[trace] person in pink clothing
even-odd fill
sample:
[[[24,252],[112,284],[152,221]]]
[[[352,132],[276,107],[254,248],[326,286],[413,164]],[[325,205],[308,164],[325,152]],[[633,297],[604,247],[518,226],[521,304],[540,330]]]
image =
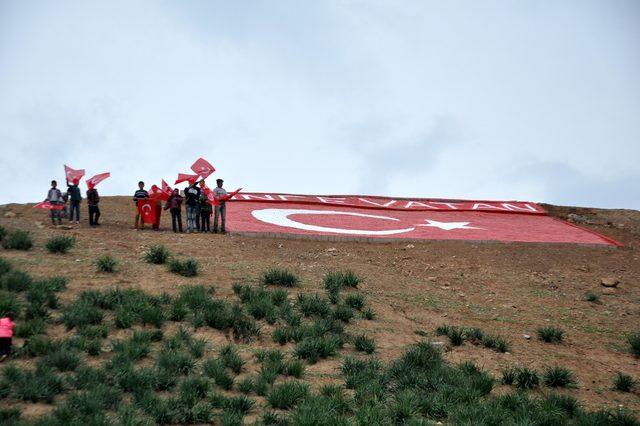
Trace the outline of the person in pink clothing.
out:
[[[0,362],[7,358],[11,351],[13,331],[15,324],[9,316],[4,316],[6,317],[0,318]]]

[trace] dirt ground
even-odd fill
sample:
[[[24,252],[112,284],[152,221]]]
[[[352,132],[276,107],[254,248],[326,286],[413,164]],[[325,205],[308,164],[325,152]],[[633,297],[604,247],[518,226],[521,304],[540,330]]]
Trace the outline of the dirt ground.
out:
[[[542,371],[544,367],[557,365],[569,368],[577,375],[578,387],[567,391],[590,409],[625,407],[640,415],[640,395],[612,391],[612,380],[617,371],[640,379],[640,361],[628,353],[626,335],[640,330],[640,211],[604,210],[546,206],[553,215],[565,218],[573,212],[586,222],[581,225],[624,243],[622,248],[557,244],[481,243],[432,241],[404,243],[365,243],[292,240],[197,234],[188,235],[169,232],[169,219],[165,214],[160,232],[132,230],[133,206],[129,197],[104,197],[101,203],[103,226],[91,229],[86,222],[86,206],[82,206],[83,224],[65,228],[49,227],[48,211],[36,210],[26,205],[0,205],[0,224],[8,229],[19,228],[31,230],[37,245],[29,252],[0,250],[1,255],[36,276],[49,274],[64,275],[70,278],[69,290],[62,295],[63,303],[82,290],[115,286],[139,288],[153,293],[174,292],[183,284],[214,283],[220,295],[232,295],[231,285],[237,282],[256,282],[263,271],[272,266],[289,267],[302,278],[301,291],[323,291],[322,278],[327,271],[350,268],[364,279],[363,291],[377,315],[376,321],[358,321],[355,328],[367,326],[366,332],[376,340],[379,357],[385,361],[397,357],[406,345],[420,340],[425,332],[434,340],[447,341],[434,335],[434,328],[443,324],[480,327],[486,332],[507,337],[511,350],[504,354],[468,344],[447,348],[446,358],[453,362],[471,360],[500,378],[500,371],[509,366],[527,365]],[[140,258],[148,245],[163,243],[174,255],[193,257],[201,263],[202,272],[197,278],[182,278],[168,273],[164,267],[148,265]],[[74,235],[77,239],[76,247],[67,255],[50,255],[42,246],[49,237],[60,234]],[[307,379],[320,382],[335,376],[339,360],[333,359],[308,367]],[[556,326],[565,330],[566,342],[558,346],[537,341],[536,329],[543,326]],[[120,261],[119,273],[109,275],[96,273],[92,262],[103,253],[110,253]],[[617,289],[605,289],[600,282],[605,276],[620,280]],[[585,295],[588,291],[601,295],[599,303],[586,302]],[[272,345],[270,333],[264,332],[257,345]],[[506,390],[499,387],[494,392]]]

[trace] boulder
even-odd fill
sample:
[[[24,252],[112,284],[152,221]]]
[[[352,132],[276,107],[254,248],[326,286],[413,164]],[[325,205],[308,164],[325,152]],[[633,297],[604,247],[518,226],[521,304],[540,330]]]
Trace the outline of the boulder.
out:
[[[6,213],[5,211],[4,217],[8,218],[12,218],[16,217],[16,213],[12,211],[7,211]]]
[[[619,283],[619,280],[615,278],[611,277],[606,277],[601,279],[601,285],[605,287],[617,287]]]

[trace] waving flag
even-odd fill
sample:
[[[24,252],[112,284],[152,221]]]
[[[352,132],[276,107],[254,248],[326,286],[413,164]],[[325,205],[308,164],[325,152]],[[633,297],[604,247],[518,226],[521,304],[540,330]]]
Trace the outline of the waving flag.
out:
[[[154,223],[156,218],[155,199],[149,198],[145,199],[139,199],[137,202],[138,210],[144,223]]]
[[[238,188],[236,191],[229,193],[218,200],[219,199],[214,199],[214,205],[216,206],[220,204],[220,202],[225,201],[225,202],[231,199],[236,195],[242,190],[242,188]]]
[[[204,179],[211,175],[215,170],[214,166],[204,159],[200,158],[195,161],[191,167],[192,171],[197,174]]]
[[[196,181],[199,175],[195,174],[197,175],[185,174],[180,173],[179,172],[178,177],[174,183],[176,185],[182,182],[188,181],[192,183]]]
[[[152,186],[149,192],[149,197],[153,199],[159,199],[165,201],[169,200],[168,199],[170,194],[168,194],[163,191],[156,185],[152,185]]]
[[[37,204],[32,207],[34,208],[41,209],[58,210],[62,210],[64,207],[64,205],[58,204],[52,204],[48,201],[44,201],[42,202]]]
[[[110,177],[110,172],[105,172],[107,173],[103,173],[95,175],[86,181],[88,187],[90,183],[95,186],[96,185],[105,179],[109,177]]]
[[[163,179],[161,182],[161,189],[164,194],[166,194],[167,198],[172,194],[173,190]]]
[[[67,181],[72,182],[76,179],[80,180],[85,174],[85,170],[84,169],[80,169],[76,170],[71,168],[66,165],[64,165],[65,172],[66,178]]]

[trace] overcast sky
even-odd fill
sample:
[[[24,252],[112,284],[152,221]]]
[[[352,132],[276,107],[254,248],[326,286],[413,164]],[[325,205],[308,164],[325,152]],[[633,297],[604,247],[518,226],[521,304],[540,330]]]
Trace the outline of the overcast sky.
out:
[[[159,184],[161,177],[172,183],[200,155],[212,161],[229,190],[240,186],[249,191],[337,194],[360,194],[479,199],[518,199],[561,204],[640,209],[640,1],[568,1],[297,1],[58,1],[0,0],[0,180],[3,184],[0,203],[42,201],[52,178],[63,180],[63,164],[86,169],[88,176],[109,170],[113,176],[99,185],[101,195],[132,194],[138,180]]]

